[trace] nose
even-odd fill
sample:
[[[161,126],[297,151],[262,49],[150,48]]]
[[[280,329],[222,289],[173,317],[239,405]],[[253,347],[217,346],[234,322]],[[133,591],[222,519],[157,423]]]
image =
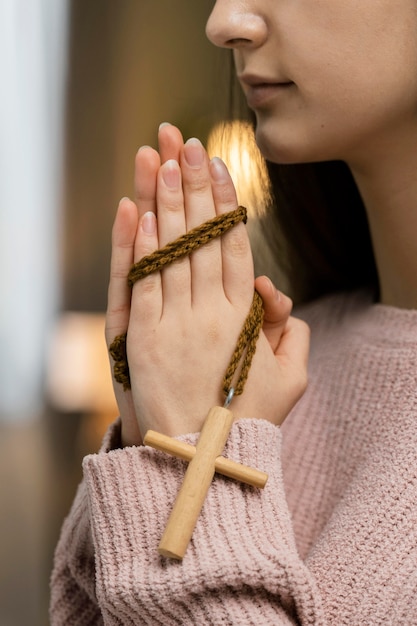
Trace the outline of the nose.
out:
[[[206,25],[206,34],[209,40],[218,47],[231,48],[256,47],[262,44],[266,38],[267,34],[267,25],[263,17],[259,14],[250,10],[249,6],[249,1],[244,2],[237,0],[217,0]]]

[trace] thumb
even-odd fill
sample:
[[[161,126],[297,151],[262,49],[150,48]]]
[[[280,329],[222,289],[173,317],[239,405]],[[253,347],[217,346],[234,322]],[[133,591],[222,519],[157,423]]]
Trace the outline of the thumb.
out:
[[[263,331],[274,353],[275,353],[279,345],[283,332],[292,310],[292,300],[279,291],[278,291],[269,278],[265,276],[260,276],[255,281],[255,288],[263,300],[264,312],[264,316]]]

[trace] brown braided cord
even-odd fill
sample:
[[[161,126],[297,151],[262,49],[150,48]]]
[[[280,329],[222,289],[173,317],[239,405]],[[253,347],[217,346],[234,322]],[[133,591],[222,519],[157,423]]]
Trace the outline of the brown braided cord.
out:
[[[131,288],[138,280],[187,255],[198,248],[204,245],[214,238],[222,235],[238,223],[242,221],[246,223],[247,213],[244,207],[239,206],[235,211],[219,215],[197,227],[153,253],[143,258],[130,269],[128,276],[128,283]],[[236,347],[223,380],[222,390],[227,396],[232,386],[232,381],[244,353],[246,351],[238,378],[234,387],[234,395],[241,395],[245,385],[263,321],[263,308],[261,296],[255,291],[251,308],[238,339]],[[114,360],[114,376],[116,381],[123,385],[124,391],[131,388],[126,348],[127,332],[115,337],[109,348],[110,354]]]
[[[256,349],[256,345],[262,325],[264,312],[262,299],[255,289],[251,308],[238,339],[236,347],[224,377],[222,389],[226,396],[231,388],[234,387],[234,395],[241,395],[248,376],[252,360]],[[246,353],[242,365],[237,382],[233,386],[232,381],[245,349]]]
[[[117,382],[123,385],[124,392],[132,387],[131,386],[126,345],[127,333],[122,333],[124,334],[117,335],[109,347],[109,352],[114,361],[114,365],[113,369],[114,373],[114,377]]]
[[[191,254],[195,250],[209,242],[212,239],[220,236],[229,230],[238,223],[247,221],[247,210],[240,205],[236,210],[214,217],[201,225],[191,230],[168,244],[163,248],[156,251],[151,254],[144,257],[138,262],[133,265],[128,274],[128,283],[131,288],[136,281],[150,274],[163,268],[164,266]]]

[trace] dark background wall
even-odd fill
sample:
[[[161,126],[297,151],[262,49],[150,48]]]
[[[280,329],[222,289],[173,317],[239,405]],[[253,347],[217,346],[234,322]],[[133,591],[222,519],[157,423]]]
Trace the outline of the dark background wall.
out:
[[[64,309],[99,311],[105,309],[110,230],[118,198],[132,193],[133,160],[137,149],[144,144],[156,146],[156,133],[160,122],[178,123],[186,138],[195,134],[204,140],[215,120],[224,114],[227,98],[228,65],[226,52],[215,49],[205,37],[204,27],[212,5],[211,1],[169,0],[88,0],[71,0],[70,73],[68,87],[65,216],[63,238]]]
[[[62,227],[59,240],[62,312],[105,312],[112,221],[119,198],[132,193],[134,155],[141,144],[155,145],[158,125],[165,120],[178,124],[186,137],[197,135],[204,140],[212,124],[224,115],[227,108],[228,56],[214,49],[205,39],[204,25],[212,4],[211,0],[70,0],[69,68],[66,103],[66,137]],[[89,415],[81,411],[65,412],[47,403],[44,415],[35,415],[32,422],[16,426],[0,423],[0,463],[1,485],[0,520],[0,626],[44,626],[49,623],[47,612],[49,597],[48,585],[53,552],[61,525],[81,475],[81,457],[87,452],[94,451],[101,432],[111,415]]]

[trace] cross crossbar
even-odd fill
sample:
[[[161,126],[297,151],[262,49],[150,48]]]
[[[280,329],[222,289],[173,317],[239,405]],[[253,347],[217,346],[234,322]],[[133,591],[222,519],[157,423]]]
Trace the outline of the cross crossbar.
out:
[[[257,488],[264,488],[269,475],[264,472],[236,462],[222,456],[218,456],[215,460],[215,472],[232,479],[234,479]],[[196,451],[196,447],[152,430],[148,430],[144,439],[144,444],[158,450],[169,454],[175,457],[183,460],[189,462],[194,458]]]

